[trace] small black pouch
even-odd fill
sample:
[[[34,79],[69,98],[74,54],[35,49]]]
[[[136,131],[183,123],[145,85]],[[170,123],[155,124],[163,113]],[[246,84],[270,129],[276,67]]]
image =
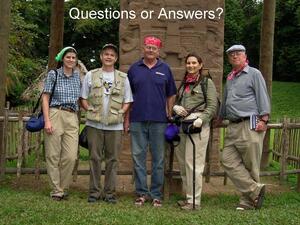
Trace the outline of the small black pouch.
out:
[[[193,126],[193,122],[197,119],[192,119],[190,120],[182,120],[181,124],[182,128],[182,131],[186,134],[200,133],[202,129],[201,130],[201,126],[200,128],[196,127]]]

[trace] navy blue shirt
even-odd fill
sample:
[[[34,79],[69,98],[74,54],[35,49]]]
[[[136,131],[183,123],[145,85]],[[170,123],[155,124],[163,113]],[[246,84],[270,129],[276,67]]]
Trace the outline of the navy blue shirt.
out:
[[[133,97],[132,109],[130,113],[130,118],[131,122],[142,122],[146,121],[159,122],[167,122],[166,106],[166,102],[167,98],[176,94],[176,87],[173,76],[169,66],[165,63],[159,59],[158,60],[155,66],[150,69],[143,63],[143,58],[135,63],[129,68],[128,72],[128,76],[132,91]]]

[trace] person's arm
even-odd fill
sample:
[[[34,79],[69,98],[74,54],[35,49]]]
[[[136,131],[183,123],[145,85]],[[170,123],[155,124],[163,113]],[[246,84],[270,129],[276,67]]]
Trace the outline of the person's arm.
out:
[[[172,112],[176,97],[176,95],[172,95],[172,96],[167,97],[167,102],[166,107],[167,113],[167,117],[170,118],[172,117]]]
[[[88,72],[85,76],[82,84],[81,91],[80,104],[82,108],[86,111],[87,111],[89,106],[88,101],[88,97],[90,90],[89,91],[91,80],[91,72]]]
[[[88,103],[87,99],[80,98],[80,104],[82,108],[86,111],[87,111],[89,106]]]
[[[42,96],[42,108],[45,124],[44,129],[46,133],[51,134],[53,133],[53,128],[50,120],[49,111],[49,105],[50,93],[43,93]]]

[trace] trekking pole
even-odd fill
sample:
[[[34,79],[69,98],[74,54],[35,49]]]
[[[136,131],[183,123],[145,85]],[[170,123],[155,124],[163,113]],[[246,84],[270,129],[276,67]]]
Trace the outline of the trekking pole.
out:
[[[190,132],[188,132],[189,139],[190,139],[193,146],[193,210],[195,210],[195,182],[196,184],[195,179],[196,179],[195,174],[195,166],[196,168],[195,163],[196,159],[195,158],[195,144],[191,136]]]

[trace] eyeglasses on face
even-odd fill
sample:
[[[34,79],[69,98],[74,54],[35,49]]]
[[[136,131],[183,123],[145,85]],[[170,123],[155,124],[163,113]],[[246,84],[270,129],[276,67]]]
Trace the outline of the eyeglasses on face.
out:
[[[245,52],[241,51],[234,51],[227,54],[231,57],[235,56],[239,56],[243,54]]]

